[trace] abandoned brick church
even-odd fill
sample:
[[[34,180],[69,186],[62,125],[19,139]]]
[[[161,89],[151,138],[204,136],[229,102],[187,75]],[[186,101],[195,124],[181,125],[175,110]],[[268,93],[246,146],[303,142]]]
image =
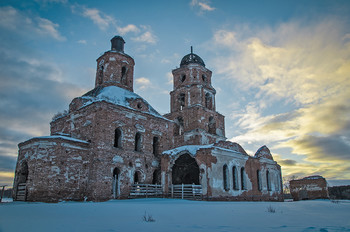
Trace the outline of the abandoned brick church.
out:
[[[199,186],[202,198],[206,200],[264,200],[279,201],[283,200],[282,187],[281,168],[274,160],[268,148],[264,145],[252,156],[248,155],[240,145],[226,140],[225,135],[224,116],[216,112],[215,99],[216,92],[211,84],[212,72],[206,68],[203,60],[192,52],[181,59],[180,67],[173,70],[173,89],[170,93],[170,113],[161,116],[146,100],[133,92],[134,59],[124,52],[124,39],[116,35],[111,41],[111,49],[97,59],[95,88],[83,95],[72,100],[66,113],[53,118],[51,124],[51,135],[33,138],[19,144],[19,151],[15,174],[13,196],[15,200],[54,202],[62,200],[89,200],[98,201],[128,198],[133,184],[160,184],[163,197],[169,196],[169,192],[173,185],[192,184]]]

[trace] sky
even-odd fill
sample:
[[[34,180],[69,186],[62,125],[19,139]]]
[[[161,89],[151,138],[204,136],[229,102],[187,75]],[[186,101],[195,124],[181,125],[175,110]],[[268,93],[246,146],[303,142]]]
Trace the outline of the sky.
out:
[[[226,136],[228,140],[239,143],[250,155],[254,155],[258,148],[264,145],[268,146],[274,158],[282,167],[282,174],[286,178],[321,175],[328,179],[350,179],[350,1],[331,0],[283,1],[182,0],[172,1],[118,1],[30,0],[26,1],[2,0],[0,6],[0,183],[12,185],[19,143],[37,136],[50,135],[49,124],[54,115],[67,109],[70,102],[74,97],[80,96],[94,87],[97,58],[110,48],[110,39],[116,35],[122,36],[126,42],[124,51],[135,59],[134,91],[146,99],[159,113],[164,114],[170,112],[170,100],[169,93],[173,88],[171,71],[179,66],[182,57],[189,53],[192,45],[195,53],[203,59],[207,68],[213,72],[212,83],[216,91],[216,110],[225,116]]]

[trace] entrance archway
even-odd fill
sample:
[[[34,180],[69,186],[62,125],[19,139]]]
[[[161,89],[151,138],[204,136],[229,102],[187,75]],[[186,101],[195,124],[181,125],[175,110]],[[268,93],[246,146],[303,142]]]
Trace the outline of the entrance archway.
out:
[[[172,169],[172,184],[194,184],[199,185],[199,167],[195,159],[188,154],[183,154],[176,160],[174,165]]]

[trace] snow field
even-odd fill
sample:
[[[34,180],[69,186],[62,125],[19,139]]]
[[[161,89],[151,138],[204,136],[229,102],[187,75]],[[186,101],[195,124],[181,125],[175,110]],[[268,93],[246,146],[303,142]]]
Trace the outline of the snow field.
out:
[[[204,231],[212,232],[237,231],[274,231],[278,232],[291,231],[305,231],[309,232],[318,231],[322,232],[331,231],[350,231],[350,201],[341,201],[334,203],[328,200],[303,201],[295,202],[222,202],[190,201],[174,199],[136,199],[132,200],[113,200],[106,202],[76,202],[44,203],[11,202],[0,204],[0,232],[17,231],[85,231],[124,231],[152,231],[166,232],[179,231],[183,232]],[[143,220],[145,214],[152,217],[156,222],[147,222]],[[270,206],[275,209],[275,213],[267,212]]]

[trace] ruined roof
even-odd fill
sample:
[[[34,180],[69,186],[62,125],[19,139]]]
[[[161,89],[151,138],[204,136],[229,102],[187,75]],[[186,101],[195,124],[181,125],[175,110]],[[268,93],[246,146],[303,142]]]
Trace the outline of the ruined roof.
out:
[[[261,147],[260,147],[255,154],[254,157],[259,158],[265,158],[273,160],[273,158],[271,154],[269,149],[268,149],[266,145],[265,145]]]
[[[137,94],[126,89],[115,86],[106,86],[108,87],[97,86],[97,87],[83,95],[82,97],[85,101],[83,107],[91,104],[95,102],[103,101],[135,110],[131,105],[132,102],[136,100],[141,101],[147,106],[145,110],[140,111],[169,121],[169,120],[164,117],[157,112],[148,102]]]

